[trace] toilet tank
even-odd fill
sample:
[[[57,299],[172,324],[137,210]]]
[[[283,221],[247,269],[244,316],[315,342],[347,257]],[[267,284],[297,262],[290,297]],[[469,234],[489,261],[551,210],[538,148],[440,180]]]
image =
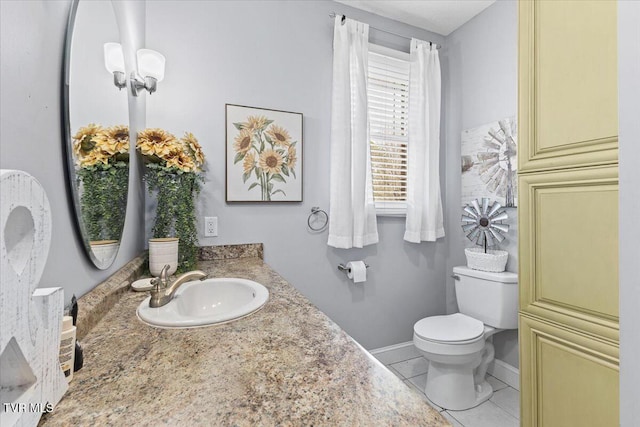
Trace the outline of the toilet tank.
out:
[[[457,303],[460,312],[481,321],[486,325],[501,329],[517,329],[518,299],[517,273],[507,272],[498,273],[475,270],[463,266],[453,268]]]

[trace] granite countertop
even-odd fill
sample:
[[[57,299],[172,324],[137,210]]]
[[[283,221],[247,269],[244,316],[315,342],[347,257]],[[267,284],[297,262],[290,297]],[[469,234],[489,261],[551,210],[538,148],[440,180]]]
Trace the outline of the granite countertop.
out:
[[[83,338],[84,368],[74,374],[69,390],[52,413],[44,415],[40,425],[183,425],[262,426],[279,425],[446,426],[450,424],[415,392],[409,388],[259,258],[254,257],[217,261],[201,261],[199,267],[213,277],[240,277],[263,283],[270,291],[270,299],[261,310],[245,318],[221,325],[194,329],[172,330],[149,327],[136,318],[136,308],[148,293],[123,292],[117,301]]]

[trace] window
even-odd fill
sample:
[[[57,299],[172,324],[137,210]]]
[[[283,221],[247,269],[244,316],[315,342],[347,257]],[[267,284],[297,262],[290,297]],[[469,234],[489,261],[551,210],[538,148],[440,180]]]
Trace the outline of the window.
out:
[[[377,215],[404,216],[406,212],[407,158],[409,105],[409,54],[376,45],[370,44],[369,50],[368,81],[368,108],[370,124],[370,147],[374,197]]]

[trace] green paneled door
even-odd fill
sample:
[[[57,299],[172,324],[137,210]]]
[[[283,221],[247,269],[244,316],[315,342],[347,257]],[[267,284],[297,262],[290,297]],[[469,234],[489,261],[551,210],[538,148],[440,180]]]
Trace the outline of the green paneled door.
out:
[[[530,1],[519,2],[519,200],[520,350],[522,426],[618,426],[618,365],[619,343],[618,308],[618,176],[617,153],[617,1]]]

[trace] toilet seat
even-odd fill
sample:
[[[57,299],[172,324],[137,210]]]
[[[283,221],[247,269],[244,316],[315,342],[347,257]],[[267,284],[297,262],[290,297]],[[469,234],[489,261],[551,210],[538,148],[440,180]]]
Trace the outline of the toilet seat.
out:
[[[485,342],[485,325],[478,320],[460,313],[440,316],[432,316],[418,321],[414,326],[414,345],[420,350],[424,352],[429,353],[434,357],[435,355],[446,356],[470,356],[480,352],[484,348]]]
[[[475,342],[484,338],[485,327],[483,323],[478,320],[460,313],[456,313],[451,315],[433,316],[425,318],[417,322],[414,326],[414,334],[423,340],[443,344],[467,344]]]

